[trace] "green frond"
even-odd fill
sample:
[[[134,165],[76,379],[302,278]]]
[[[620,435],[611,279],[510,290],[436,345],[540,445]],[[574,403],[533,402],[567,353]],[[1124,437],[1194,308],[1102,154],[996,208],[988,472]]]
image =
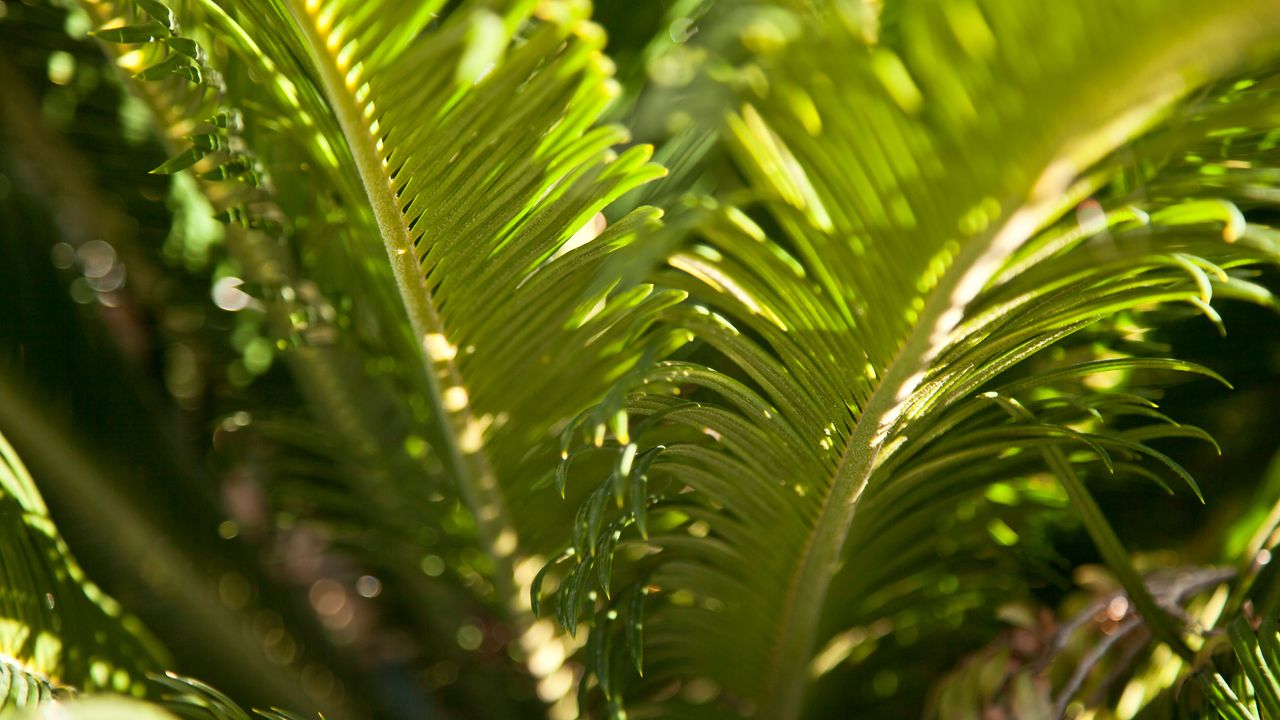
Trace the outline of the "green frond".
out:
[[[625,138],[617,129],[588,130],[610,96],[599,34],[571,4],[543,4],[534,19],[530,2],[496,9],[463,7],[438,20],[430,4],[374,15],[340,2],[283,5],[273,10],[295,22],[320,86],[341,128],[341,142],[349,147],[364,187],[370,223],[363,234],[382,238],[420,350],[427,362],[427,388],[436,429],[430,440],[478,521],[479,534],[501,566],[517,554],[501,484],[524,459],[529,443],[556,421],[598,398],[603,383],[575,383],[584,391],[547,406],[545,388],[567,386],[554,370],[567,367],[566,358],[617,352],[611,345],[624,345],[629,323],[651,310],[640,305],[646,294],[622,296],[595,313],[598,297],[582,296],[604,252],[632,236],[643,218],[625,220],[561,260],[551,258],[611,200],[659,172],[645,164],[648,150],[637,146],[615,159],[610,146]],[[554,372],[533,382],[518,370],[532,356]],[[586,379],[615,370],[618,360],[593,371],[572,370]]]
[[[55,706],[46,706],[40,710],[21,716],[22,720],[175,720],[175,716],[155,706],[136,700],[121,697],[107,696],[97,696],[65,703],[60,703]]]
[[[1248,269],[1278,259],[1270,230],[1248,214],[1265,203],[1231,154],[1248,153],[1268,136],[1273,96],[1269,68],[1255,64],[1276,51],[1269,37],[1280,17],[1265,4],[1171,10],[1166,3],[1091,4],[1046,8],[958,0],[896,7],[897,40],[870,45],[855,27],[796,14],[803,39],[761,51],[762,74],[726,125],[753,200],[701,210],[692,236],[654,280],[690,293],[690,303],[663,314],[663,321],[698,338],[697,364],[660,364],[628,387],[631,433],[610,438],[619,464],[579,512],[571,555],[559,583],[559,616],[571,630],[581,616],[598,618],[592,635],[622,636],[621,599],[637,582],[652,590],[644,641],[644,678],[630,680],[606,646],[587,659],[613,714],[629,693],[642,704],[674,676],[712,688],[704,699],[727,711],[781,718],[798,717],[814,657],[835,633],[893,615],[892,605],[846,604],[870,576],[882,586],[929,581],[930,572],[903,558],[963,501],[993,483],[1045,478],[1059,484],[1156,636],[1187,658],[1182,629],[1151,598],[1118,539],[1084,487],[1085,476],[1120,474],[1166,486],[1168,478],[1200,491],[1183,469],[1150,444],[1162,437],[1204,437],[1164,417],[1142,393],[1170,373],[1214,374],[1197,367],[1149,356],[1141,341],[1158,308],[1183,305],[1221,323],[1209,301],[1216,296],[1274,303]],[[1213,158],[1224,178],[1212,187],[1176,181],[1192,152]],[[960,548],[963,555],[1017,535],[1006,527]],[[593,592],[594,574],[622,574]],[[1234,82],[1246,71],[1257,83],[1242,91]],[[1132,174],[1129,143],[1145,159]],[[641,473],[629,459],[656,454]],[[626,564],[601,560],[613,547]],[[1240,126],[1226,145],[1220,130]],[[1104,352],[1092,340],[1115,337]],[[655,706],[677,713],[674,699]],[[644,517],[648,533],[630,530]]]
[[[323,198],[275,198],[291,215],[315,218],[339,208],[346,222],[331,227],[350,244],[349,258],[368,273],[371,286],[387,276],[386,266],[368,255],[371,239],[382,238],[401,294],[415,333],[383,341],[403,360],[415,353],[428,364],[415,380],[429,399],[430,443],[481,524],[481,535],[500,560],[510,555],[502,480],[553,423],[595,401],[626,359],[613,359],[670,297],[632,292],[604,301],[609,288],[595,288],[595,268],[655,217],[649,210],[570,242],[613,198],[662,173],[639,145],[618,156],[610,147],[626,137],[617,128],[590,129],[612,93],[599,32],[572,3],[525,4],[494,10],[477,3],[439,15],[429,2],[378,15],[344,3],[195,3],[176,5],[174,18],[196,17],[229,35],[233,54],[217,69],[228,99],[267,105],[239,134],[253,148],[289,135],[291,155],[279,161],[258,151],[262,182],[295,174],[298,155],[336,191],[338,208]],[[150,40],[139,63],[188,63],[166,51],[165,39],[107,29],[104,40]],[[551,370],[575,375],[573,384],[553,372],[532,382],[516,371],[528,357],[536,357]],[[274,75],[297,72],[297,80],[280,81],[262,91],[239,74],[256,69]],[[566,386],[579,390],[548,406],[545,388]],[[565,365],[584,356],[598,356],[595,369]],[[520,448],[502,439],[518,427]],[[395,317],[378,308],[389,334]],[[204,82],[209,72],[186,73]],[[512,493],[527,485],[511,479]],[[318,243],[305,231],[299,240]]]
[[[164,688],[163,701],[165,707],[178,717],[190,720],[255,720],[261,718],[268,720],[305,720],[300,716],[277,709],[247,711],[222,692],[200,681],[172,673],[154,676],[153,680]]]
[[[194,720],[305,720],[301,716],[276,709],[247,711],[221,692],[199,681],[170,673],[151,677],[152,681],[164,689],[163,704],[147,703],[121,696],[95,695],[47,704],[35,711],[21,716],[30,720],[174,720],[180,718]]]
[[[441,516],[451,505],[433,502],[440,489],[461,499],[491,568],[482,584],[526,628],[529,557],[554,551],[564,512],[534,489],[555,467],[554,435],[566,419],[601,401],[610,385],[644,358],[681,339],[649,336],[649,326],[661,311],[684,298],[680,292],[599,281],[605,260],[656,225],[660,212],[643,207],[606,225],[602,210],[622,194],[663,174],[645,145],[614,151],[627,135],[618,127],[594,127],[615,91],[601,33],[577,3],[403,3],[371,13],[366,2],[174,2],[171,6],[123,1],[89,4],[104,41],[125,44],[119,59],[155,90],[188,100],[163,107],[200,107],[202,115],[160,119],[176,142],[192,143],[157,171],[193,170],[217,209],[234,223],[228,238],[249,279],[263,286],[269,317],[284,318],[273,330],[303,386],[315,392],[317,415],[368,458],[327,503],[361,525],[376,519],[351,516],[367,497],[385,509],[398,546],[423,547],[422,519]],[[336,352],[315,341],[325,323],[353,329],[357,345]],[[380,429],[377,399],[407,400],[408,416],[392,430]],[[393,362],[392,378],[354,378],[345,369],[383,361]],[[395,570],[408,588],[422,581],[418,557]],[[430,449],[404,462],[405,447]],[[310,182],[324,191],[298,194]],[[545,511],[511,513],[530,504]],[[322,295],[302,292],[311,281]]]
[[[225,247],[262,314],[262,333],[289,368],[311,411],[310,421],[290,416],[288,432],[278,431],[277,408],[252,407],[220,422],[220,446],[235,454],[237,435],[272,444],[283,458],[267,470],[273,506],[323,525],[334,543],[355,554],[386,581],[389,595],[402,595],[413,608],[423,596],[436,598],[440,610],[466,603],[467,590],[434,583],[420,570],[423,558],[458,554],[438,528],[445,523],[452,505],[433,501],[449,488],[428,463],[418,423],[403,397],[418,395],[413,379],[387,369],[397,348],[395,296],[377,292],[377,274],[341,274],[354,263],[342,244],[325,243],[323,253],[339,257],[315,259],[317,239],[342,234],[332,209],[280,188],[270,172],[296,169],[291,158],[334,155],[322,136],[297,132],[296,123],[315,124],[291,83],[271,84],[272,98],[293,104],[289,114],[267,119],[270,132],[245,119],[239,102],[253,109],[258,103],[211,66],[217,58],[204,50],[213,40],[200,29],[219,31],[243,52],[256,47],[248,34],[217,6],[203,2],[182,10],[183,25],[170,29],[164,39],[123,37],[117,29],[97,33],[103,40],[134,39],[134,44],[108,47],[118,64],[140,67],[166,62],[174,55],[173,42],[194,43],[182,59],[196,70],[177,80],[162,78],[133,83],[133,89],[152,108],[160,134],[181,158],[193,127],[211,149],[201,155],[192,183],[209,201],[185,194],[178,197],[192,215],[218,214],[225,222]],[[445,613],[415,611],[411,619],[417,634],[452,661],[462,661],[455,643],[432,640],[453,638],[454,629]],[[165,6],[124,3],[87,6],[100,26],[145,20]],[[364,552],[367,529],[379,525],[387,540],[378,552]],[[256,72],[272,72],[269,59],[254,56]],[[300,147],[283,144],[275,131],[297,140]],[[256,155],[254,147],[269,148],[267,156]]]
[[[159,669],[163,654],[143,628],[85,577],[56,530],[34,482],[8,441],[0,436],[0,579],[0,712],[33,707],[66,694],[68,687],[87,691],[144,692],[145,674]]]
[[[1280,176],[1280,10],[1271,2],[930,0],[680,2],[647,14],[659,37],[630,41],[640,58],[619,54],[621,85],[585,0],[78,0],[127,88],[148,107],[170,158],[151,172],[181,175],[175,201],[226,221],[223,276],[246,295],[234,319],[293,379],[262,379],[288,399],[246,397],[212,433],[218,457],[234,456],[266,489],[254,536],[271,537],[274,511],[321,534],[335,557],[377,576],[376,603],[424,706],[475,705],[478,718],[548,709],[551,715],[798,719],[916,697],[961,651],[1016,623],[940,685],[930,712],[998,709],[1045,718],[1121,689],[1124,714],[1172,701],[1242,719],[1280,714],[1275,628],[1280,572],[1267,563],[1280,509],[1233,524],[1232,568],[1130,553],[1093,491],[1138,486],[1204,501],[1217,478],[1191,476],[1169,444],[1215,440],[1163,404],[1166,385],[1187,381],[1230,386],[1232,372],[1171,357],[1154,328],[1196,315],[1225,334],[1223,300],[1280,308],[1270,291],[1280,246],[1273,222]],[[155,668],[147,643],[79,573],[15,479],[0,496],[16,509],[0,534],[15,651],[0,644],[0,698],[27,706],[72,686],[142,693],[137,673]],[[1056,627],[1037,587],[1070,585],[1055,536],[1083,528],[1107,566],[1097,596],[1070,595]],[[298,719],[281,711],[249,711],[210,686],[168,675],[168,714],[202,720]],[[265,675],[307,667],[340,633],[318,634],[287,669],[250,646],[234,672]],[[228,609],[191,582],[204,637],[233,634]],[[82,592],[88,624],[32,588],[47,580]],[[648,139],[671,137],[657,154],[602,118],[623,118]],[[71,717],[127,712],[89,700],[65,706]],[[358,647],[358,675],[381,673],[381,655]],[[283,704],[300,703],[309,689],[276,683]],[[139,525],[119,545],[141,552],[149,530]],[[61,472],[94,470],[70,450]],[[222,661],[241,648],[209,642]]]
[[[0,711],[12,712],[38,707],[52,703],[60,696],[68,693],[68,689],[57,686],[45,675],[36,673],[17,662],[12,662],[7,659],[0,659]]]
[[[305,720],[303,716],[277,709],[247,711],[224,694],[200,681],[171,673],[152,676],[151,681],[163,688],[163,702],[157,703],[137,701],[122,694],[74,697],[56,702],[41,702],[37,709],[20,716],[30,720],[176,720],[180,717],[189,720]]]

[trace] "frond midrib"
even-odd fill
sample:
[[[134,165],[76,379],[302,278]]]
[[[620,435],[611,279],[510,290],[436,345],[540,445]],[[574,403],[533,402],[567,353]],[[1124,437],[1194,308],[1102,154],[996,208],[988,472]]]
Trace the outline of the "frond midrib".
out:
[[[514,553],[507,539],[515,537],[502,495],[482,444],[478,447],[463,444],[461,435],[479,428],[468,403],[453,411],[444,403],[444,386],[466,388],[448,345],[445,328],[417,258],[417,251],[406,219],[401,211],[393,180],[375,136],[347,84],[344,73],[301,0],[286,0],[285,4],[302,37],[325,94],[351,152],[383,242],[424,369],[426,391],[432,410],[428,421],[436,426],[434,435],[443,447],[435,447],[474,519],[482,545],[495,564],[493,580],[499,596],[509,608],[523,607],[514,588]]]

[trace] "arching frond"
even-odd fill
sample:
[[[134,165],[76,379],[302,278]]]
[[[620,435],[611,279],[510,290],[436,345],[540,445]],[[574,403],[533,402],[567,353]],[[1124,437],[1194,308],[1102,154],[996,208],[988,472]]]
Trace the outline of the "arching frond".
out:
[[[170,673],[151,677],[154,683],[163,687],[162,701],[146,702],[120,694],[102,694],[66,697],[56,700],[45,691],[38,704],[9,706],[20,710],[27,707],[27,712],[14,716],[30,720],[175,720],[180,717],[189,720],[305,720],[303,716],[278,709],[248,711],[221,692],[199,681]],[[38,692],[39,688],[30,688],[31,692]]]
[[[79,689],[91,691],[142,692],[146,674],[160,668],[161,652],[137,621],[126,614],[85,577],[58,534],[29,473],[6,439],[0,437],[0,702],[0,712],[32,708]]]
[[[597,281],[604,260],[657,222],[657,211],[643,208],[607,224],[601,212],[615,198],[664,172],[648,162],[649,148],[611,149],[627,137],[618,127],[592,127],[614,93],[600,31],[577,3],[398,3],[372,12],[368,3],[192,1],[168,4],[124,1],[85,4],[99,22],[98,38],[122,46],[119,63],[204,112],[168,124],[170,136],[189,135],[193,143],[157,171],[193,170],[227,218],[247,226],[248,250],[237,253],[286,325],[277,331],[286,353],[309,356],[294,366],[325,422],[367,453],[367,471],[348,475],[330,504],[358,524],[375,522],[358,511],[368,500],[395,521],[380,529],[400,547],[424,547],[424,518],[448,516],[453,504],[435,502],[441,491],[461,499],[470,516],[460,524],[477,536],[488,557],[467,567],[517,619],[517,627],[528,626],[526,585],[538,563],[527,558],[555,547],[564,507],[533,489],[553,471],[558,426],[603,398],[610,384],[647,354],[684,341],[685,334],[648,337],[650,320],[684,294]],[[340,368],[388,367],[391,378],[356,379]],[[336,353],[324,345],[320,324],[351,345]],[[409,412],[383,433],[378,407]],[[400,565],[400,577],[421,580],[420,557]],[[301,259],[292,268],[279,257],[281,245]],[[618,417],[618,396],[605,416]]]
[[[247,711],[233,700],[218,690],[200,681],[167,672],[164,676],[157,676],[153,679],[165,688],[164,705],[177,716],[191,720],[253,720],[258,717],[267,720],[304,720],[301,716],[278,709]]]
[[[628,661],[640,666],[639,618],[646,594],[643,677],[631,690],[670,716],[712,713],[797,718],[821,650],[838,633],[919,608],[941,576],[910,560],[943,519],[991,483],[1036,481],[1060,487],[1156,637],[1187,658],[1182,628],[1157,606],[1082,480],[1091,473],[1196,484],[1151,443],[1163,437],[1205,438],[1159,414],[1147,390],[1180,373],[1214,375],[1207,369],[1154,357],[1144,331],[1170,306],[1190,307],[1216,321],[1211,297],[1273,302],[1248,269],[1277,259],[1274,231],[1247,216],[1264,198],[1251,188],[1276,108],[1267,58],[1274,58],[1275,8],[1259,2],[1212,8],[1145,3],[1038,6],[957,0],[897,5],[892,32],[870,40],[857,24],[796,12],[796,36],[757,59],[763,72],[727,125],[755,202],[707,209],[658,281],[690,292],[691,302],[664,315],[666,323],[692,332],[705,346],[698,362],[661,363],[630,390],[630,430],[609,441],[616,468],[582,507],[558,589],[558,615],[572,629],[582,613],[596,616],[589,661],[612,710],[621,712]],[[966,541],[964,553],[1018,536],[994,524],[991,539]],[[672,696],[667,681],[683,677],[688,691]],[[1190,173],[1225,178],[1210,185],[1189,180]],[[614,552],[626,560],[611,584]]]
[[[438,19],[433,4],[401,5],[389,12],[369,13],[361,3],[282,3],[267,11],[247,3],[242,13],[275,14],[298,29],[299,37],[279,39],[309,60],[318,91],[326,100],[353,159],[346,172],[362,179],[368,236],[382,237],[414,334],[415,345],[428,361],[427,384],[436,431],[429,439],[475,515],[481,537],[501,566],[515,555],[515,538],[500,483],[525,458],[529,438],[592,400],[589,395],[568,395],[550,407],[543,388],[566,386],[556,372],[571,357],[611,352],[647,293],[630,294],[599,310],[583,293],[601,256],[635,231],[643,216],[623,221],[575,252],[548,262],[607,202],[658,172],[644,165],[648,151],[637,147],[614,160],[610,146],[625,138],[615,129],[588,130],[610,95],[597,32],[571,4],[542,4],[534,18],[532,3],[465,6]],[[536,380],[519,369],[531,356],[554,372]],[[594,371],[577,366],[572,371],[585,379],[615,370],[612,361]],[[641,311],[670,302],[655,296]],[[590,394],[592,383],[576,384]]]
[[[67,703],[61,703],[55,706],[47,706],[38,711],[23,716],[25,720],[175,720],[175,716],[155,706],[137,700],[111,696],[100,696]]]

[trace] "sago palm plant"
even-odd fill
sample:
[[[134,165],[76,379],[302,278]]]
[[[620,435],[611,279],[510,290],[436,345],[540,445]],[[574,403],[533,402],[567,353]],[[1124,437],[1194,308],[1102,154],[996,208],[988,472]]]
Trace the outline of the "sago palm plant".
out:
[[[1280,176],[1280,7],[1273,2],[942,0],[602,3],[601,19],[628,39],[613,53],[586,0],[89,0],[62,4],[0,3],[5,240],[13,257],[53,257],[56,282],[19,281],[0,377],[0,579],[0,708],[59,717],[249,718],[242,706],[285,707],[263,717],[761,717],[1085,717],[1280,717],[1280,582],[1268,564],[1280,517],[1275,471],[1249,502],[1156,552],[1131,553],[1096,495],[1105,486],[1212,498],[1182,465],[1187,442],[1213,444],[1210,433],[1166,415],[1156,402],[1176,379],[1227,385],[1233,339],[1208,366],[1176,357],[1161,330],[1193,317],[1225,332],[1220,300],[1272,308],[1280,234],[1269,226]],[[141,388],[122,404],[82,381],[88,399],[59,394],[57,335],[77,357],[125,357],[106,383]],[[92,331],[47,330],[36,319],[65,281]],[[112,454],[85,431],[96,424],[112,437],[169,438]],[[195,425],[189,449],[172,439],[157,405]],[[1095,549],[1067,557],[1057,541],[1078,525]],[[157,218],[119,207],[134,194],[166,200]],[[99,591],[71,557],[69,544],[114,596]]]

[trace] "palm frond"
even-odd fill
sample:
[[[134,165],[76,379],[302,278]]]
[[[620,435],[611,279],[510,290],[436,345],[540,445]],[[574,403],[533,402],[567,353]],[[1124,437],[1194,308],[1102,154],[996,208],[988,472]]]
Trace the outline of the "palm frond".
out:
[[[643,214],[619,223],[563,261],[546,262],[612,198],[661,171],[644,163],[648,151],[638,146],[616,161],[608,147],[624,137],[614,128],[585,132],[610,95],[596,33],[578,11],[552,3],[540,11],[546,18],[532,19],[530,7],[516,6],[502,16],[481,8],[462,8],[437,21],[431,4],[376,18],[340,3],[331,6],[232,4],[220,14],[211,3],[193,3],[210,20],[237,29],[236,60],[277,73],[297,69],[304,75],[285,92],[276,88],[253,101],[278,103],[276,116],[316,128],[304,143],[316,170],[332,179],[355,237],[393,237],[417,247],[430,283],[419,270],[398,276],[406,288],[432,286],[431,304],[458,304],[461,346],[440,332],[418,332],[413,347],[447,354],[446,366],[491,361],[496,371],[482,370],[467,398],[496,396],[484,384],[492,381],[504,391],[501,412],[560,417],[564,408],[548,409],[528,383],[501,385],[520,354],[509,348],[560,348],[566,332],[608,347],[604,329],[622,324],[621,307],[593,311],[597,299],[565,290],[567,281],[585,287],[601,257],[647,222]],[[473,423],[450,428],[448,445],[485,436],[481,429],[501,417],[484,407]],[[165,38],[125,28],[150,27],[151,20],[101,31],[104,40],[165,43]],[[488,301],[541,313],[498,328]],[[498,194],[481,196],[475,189],[442,181],[465,171]],[[457,449],[439,455],[455,476],[468,477],[450,464],[473,462]],[[565,298],[559,307],[520,301],[522,297],[544,299],[552,286]],[[406,80],[395,73],[418,72],[424,63],[438,73],[428,82]],[[139,64],[191,63],[162,52],[137,59]],[[482,79],[467,76],[482,59],[487,51],[496,68]],[[506,116],[509,91],[537,99]],[[384,118],[377,109],[380,85],[396,94],[380,103],[394,114]],[[516,122],[544,129],[517,136],[506,131]],[[357,163],[345,150],[376,155],[376,162]],[[224,72],[231,100],[244,91]],[[409,246],[391,256],[393,264],[407,262]],[[466,493],[480,492],[474,479],[461,485]],[[451,391],[448,406],[461,403],[462,392]],[[409,127],[401,116],[432,121]],[[567,41],[550,62],[542,56]],[[431,58],[448,56],[462,59],[432,64]],[[485,242],[460,240],[478,231]],[[459,263],[446,280],[442,275],[449,263]],[[434,328],[421,315],[414,322],[426,329]],[[576,326],[588,313],[595,326]],[[622,300],[636,305],[642,299],[633,293]],[[311,64],[299,68],[296,57],[309,57]],[[482,354],[485,339],[497,349]],[[242,27],[229,12],[247,18]],[[351,177],[369,186],[352,188]],[[252,38],[243,26],[264,34]],[[659,296],[649,306],[672,301]]]
[[[528,556],[553,549],[562,511],[534,488],[555,466],[554,430],[568,418],[602,399],[609,384],[645,355],[647,346],[682,343],[684,335],[646,339],[650,319],[684,295],[643,287],[617,293],[596,278],[605,259],[655,223],[658,213],[642,208],[600,231],[600,211],[615,198],[662,173],[642,145],[618,154],[610,148],[627,138],[618,127],[591,128],[614,92],[600,34],[575,3],[464,4],[446,11],[434,3],[406,4],[374,14],[362,3],[289,2],[90,3],[103,40],[133,48],[120,62],[173,97],[189,97],[187,118],[161,118],[172,136],[187,135],[195,141],[157,171],[194,170],[227,218],[250,226],[232,237],[266,235],[259,249],[289,242],[304,266],[294,275],[275,253],[238,253],[277,306],[311,280],[334,302],[318,303],[361,340],[346,359],[312,363],[294,371],[318,396],[319,415],[347,438],[373,437],[361,444],[388,483],[366,473],[351,477],[348,510],[371,499],[393,516],[421,519],[450,507],[422,500],[438,494],[428,483],[443,476],[453,482],[493,568],[482,584],[492,583],[498,602],[527,624]],[[385,358],[394,361],[394,382],[411,413],[395,432],[381,432],[376,411],[350,411],[368,405],[370,383],[355,383],[335,368],[376,364]],[[387,471],[385,459],[425,445],[432,451],[409,458],[410,473]],[[296,354],[316,352],[284,326],[276,333]],[[421,524],[403,522],[390,529],[414,528],[397,542],[421,546]],[[304,173],[327,191],[289,194],[281,188],[305,186]],[[224,43],[216,53],[205,52],[202,32]],[[529,503],[548,512],[509,513],[509,506]],[[417,561],[402,566],[401,576],[422,579]],[[270,310],[293,321],[304,308]],[[262,270],[283,268],[283,278],[271,281]],[[391,264],[373,254],[381,244]],[[540,372],[525,372],[532,357]]]
[[[258,717],[267,720],[304,720],[301,716],[277,709],[247,711],[233,700],[218,690],[200,681],[172,673],[161,676],[155,676],[154,681],[164,687],[164,705],[177,716],[191,720],[253,720]]]
[[[35,712],[22,716],[26,720],[175,720],[175,716],[154,705],[123,697],[107,696],[98,696],[68,703],[60,703],[55,706],[46,706]]]
[[[502,455],[506,428],[542,428],[591,401],[579,395],[549,408],[542,388],[565,385],[558,376],[535,382],[519,373],[519,364],[534,356],[554,370],[586,340],[622,323],[620,303],[638,304],[644,295],[627,297],[595,316],[597,327],[576,329],[577,343],[566,343],[564,326],[593,308],[597,299],[580,296],[599,256],[634,232],[642,217],[622,222],[563,262],[546,262],[609,201],[659,172],[644,165],[648,150],[636,147],[614,161],[609,146],[625,138],[616,128],[586,132],[610,96],[597,31],[570,5],[546,4],[534,21],[529,2],[495,10],[465,6],[437,20],[431,3],[373,16],[358,4],[334,3],[282,3],[273,12],[291,19],[300,32],[300,46],[342,131],[340,142],[352,150],[352,174],[362,179],[369,222],[363,234],[383,238],[419,347],[430,362],[427,385],[436,430],[430,440],[478,520],[481,537],[501,566],[509,563],[515,539],[499,485],[507,467],[523,459],[527,443]],[[440,27],[413,42],[432,23]],[[613,338],[599,338],[596,346],[605,348]],[[525,311],[515,316],[499,308]]]
[[[146,673],[159,669],[163,653],[136,620],[124,614],[116,602],[102,593],[85,577],[54,527],[31,476],[8,441],[0,435],[0,576],[4,579],[0,603],[0,711],[33,707],[66,693],[65,687],[116,692],[143,691]]]
[[[152,681],[163,688],[163,703],[149,703],[122,696],[94,695],[57,702],[45,703],[36,710],[22,716],[33,720],[47,719],[94,720],[174,720],[178,717],[193,720],[304,720],[301,716],[277,709],[248,711],[218,690],[197,680],[170,673],[152,676]]]
[[[595,636],[638,642],[630,598],[658,590],[665,600],[647,611],[641,698],[678,676],[700,689],[691,695],[724,711],[798,717],[817,649],[838,630],[873,620],[883,608],[833,602],[845,584],[911,582],[913,566],[887,570],[963,498],[993,482],[1038,477],[1058,482],[1157,638],[1189,658],[1182,629],[1158,607],[1081,480],[1088,472],[1154,478],[1146,463],[1199,490],[1151,441],[1205,434],[1163,418],[1143,392],[1169,371],[1213,374],[1187,364],[1149,359],[1142,335],[1164,306],[1183,304],[1214,319],[1211,296],[1273,302],[1247,269],[1277,259],[1273,231],[1247,219],[1249,176],[1233,176],[1232,144],[1214,166],[1243,186],[1178,184],[1181,151],[1213,142],[1220,129],[1240,122],[1239,143],[1263,143],[1268,122],[1242,122],[1247,105],[1263,119],[1276,110],[1269,91],[1210,81],[1245,70],[1275,49],[1267,38],[1280,16],[1263,4],[1171,12],[1166,3],[1027,8],[993,1],[902,4],[894,18],[901,40],[871,44],[855,26],[796,13],[801,38],[758,58],[764,78],[727,122],[739,164],[758,200],[744,207],[714,207],[697,220],[694,241],[671,257],[658,281],[690,292],[692,302],[663,317],[701,339],[710,361],[661,364],[630,390],[631,433],[615,434],[616,469],[582,507],[559,586],[558,615],[572,629],[580,613],[598,616],[589,661],[612,710],[619,713],[626,675],[621,651]],[[592,585],[611,573],[614,550],[630,561],[623,583]],[[1133,151],[1149,153],[1134,187],[1126,145],[1142,137]],[[657,702],[668,713],[691,702],[679,696]],[[1141,32],[1158,16],[1164,23],[1158,36]],[[1205,61],[1207,47],[1239,49]],[[1120,389],[1105,380],[1124,374]]]
[[[56,686],[48,677],[33,672],[17,662],[12,662],[7,659],[0,659],[0,689],[4,689],[0,696],[0,710],[11,712],[38,707],[54,702],[56,698],[69,692],[68,688]]]
[[[1166,439],[1210,439],[1164,415],[1155,402],[1171,377],[1218,376],[1210,369],[1166,358],[1146,330],[1170,316],[1192,311],[1220,325],[1213,299],[1275,304],[1253,272],[1277,258],[1277,233],[1264,225],[1273,177],[1275,8],[1252,0],[1223,8],[1148,2],[1039,8],[971,0],[867,5],[760,4],[771,22],[739,29],[751,59],[730,77],[742,102],[721,128],[698,128],[670,156],[689,159],[677,191],[684,191],[712,137],[724,136],[745,182],[677,219],[651,253],[682,243],[645,283],[630,284],[619,252],[658,224],[653,209],[603,219],[608,203],[660,174],[642,145],[617,154],[624,132],[594,126],[614,92],[600,34],[580,2],[367,3],[350,0],[85,0],[124,68],[146,83],[168,140],[182,147],[158,172],[190,171],[233,226],[228,237],[320,426],[341,440],[326,448],[274,417],[254,429],[291,449],[274,455],[277,497],[329,524],[337,538],[375,537],[403,598],[423,595],[417,553],[460,550],[466,588],[512,617],[526,656],[551,628],[528,617],[524,598],[558,584],[557,616],[572,634],[584,615],[594,621],[584,654],[609,711],[620,716],[625,701],[662,715],[798,717],[808,690],[838,683],[895,628],[918,635],[969,621],[992,624],[994,599],[1027,594],[1011,568],[1053,562],[1023,531],[1066,505],[1080,518],[1140,616],[1126,620],[1189,665],[1204,637],[1141,576],[1084,483],[1103,476],[1200,494],[1196,481],[1159,448]],[[1265,696],[1263,671],[1249,666],[1243,676]],[[872,683],[882,696],[900,685],[882,672]],[[573,677],[557,660],[531,673]],[[422,520],[452,527],[440,545]],[[1235,698],[1252,697],[1238,678],[1225,679]],[[606,476],[598,488],[583,488],[582,474]],[[536,579],[540,556],[562,552]]]

